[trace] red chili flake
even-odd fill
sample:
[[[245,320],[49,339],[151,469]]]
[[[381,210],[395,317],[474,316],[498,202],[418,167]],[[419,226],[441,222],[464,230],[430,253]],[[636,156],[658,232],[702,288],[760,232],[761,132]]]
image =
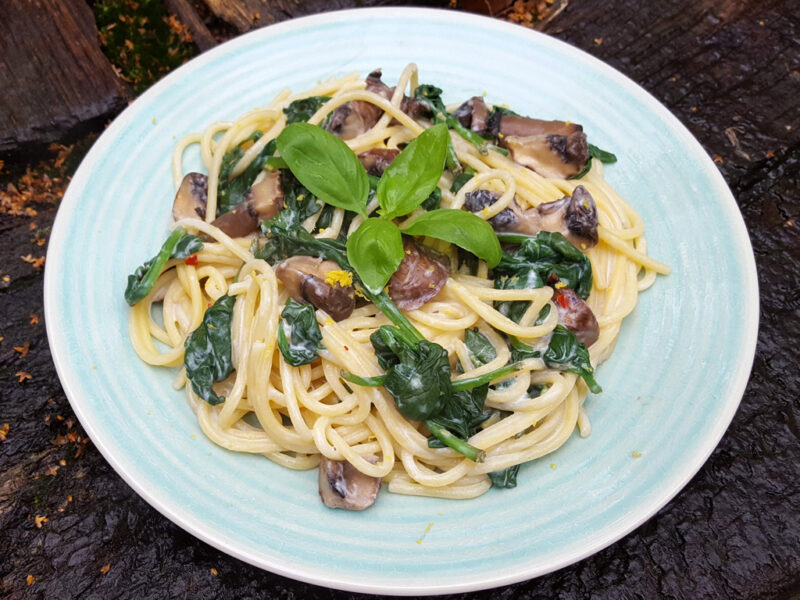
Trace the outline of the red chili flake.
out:
[[[197,254],[192,254],[184,260],[185,264],[191,266],[197,266],[198,264],[198,258]]]
[[[14,374],[18,378],[18,382],[21,383],[25,381],[26,380],[30,380],[32,377],[30,373],[23,371],[19,371]]]
[[[562,308],[567,309],[570,307],[570,301],[566,294],[560,294],[556,299],[558,303]]]
[[[39,315],[35,313],[31,313],[30,316],[30,321],[29,321],[31,325],[38,325],[40,321],[39,320]]]
[[[26,357],[29,351],[30,346],[30,342],[25,342],[23,346],[15,346],[13,349],[17,352],[18,352],[20,356],[18,357],[22,358]]]

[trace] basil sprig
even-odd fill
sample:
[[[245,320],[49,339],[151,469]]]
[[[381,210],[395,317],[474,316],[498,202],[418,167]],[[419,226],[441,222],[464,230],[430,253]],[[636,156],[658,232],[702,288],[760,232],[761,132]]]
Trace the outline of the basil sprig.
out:
[[[423,214],[403,229],[403,233],[419,236],[428,236],[443,240],[454,244],[485,260],[489,267],[495,267],[500,261],[502,253],[499,243],[492,227],[488,222],[468,212],[457,209],[438,209]]]
[[[358,158],[342,140],[317,126],[302,122],[297,122],[287,126],[277,137],[277,147],[278,151],[298,180],[313,194],[323,201],[337,207],[356,212],[366,218],[365,209],[369,192],[369,183],[366,171]]]
[[[398,155],[381,176],[376,193],[381,207],[380,212],[381,217],[389,220],[409,214],[427,199],[436,186],[442,174],[447,153],[448,131],[444,125],[438,125],[425,130],[416,138]]]
[[[369,178],[359,159],[343,141],[317,126],[297,122],[287,126],[277,138],[277,149],[293,174],[310,192],[328,204],[360,214],[365,220],[347,241],[347,259],[368,289],[375,294],[382,289],[401,263],[404,256],[401,233],[412,235],[424,235],[452,243],[487,261],[490,267],[500,262],[501,250],[496,235],[489,224],[471,213],[460,210],[433,210],[424,214],[402,231],[391,220],[407,215],[424,203],[434,194],[445,166],[450,139],[447,127],[443,122],[426,130],[408,144],[387,168],[374,188],[380,208],[379,217],[367,218],[366,207],[370,187]]]
[[[378,218],[368,218],[348,239],[346,245],[348,260],[372,294],[380,292],[399,266],[404,256],[402,237],[399,228],[392,222]]]

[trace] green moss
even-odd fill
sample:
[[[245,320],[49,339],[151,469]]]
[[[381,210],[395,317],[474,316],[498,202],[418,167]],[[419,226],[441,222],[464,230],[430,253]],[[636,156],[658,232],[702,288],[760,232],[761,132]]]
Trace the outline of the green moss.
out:
[[[188,29],[166,11],[163,0],[103,0],[94,4],[94,12],[104,52],[117,69],[120,76],[131,84],[137,93],[142,92],[162,77],[194,56],[197,52]]]

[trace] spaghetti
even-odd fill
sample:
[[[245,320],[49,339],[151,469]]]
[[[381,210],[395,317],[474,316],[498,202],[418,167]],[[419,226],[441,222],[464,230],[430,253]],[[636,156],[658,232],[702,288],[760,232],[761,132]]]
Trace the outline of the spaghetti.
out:
[[[590,423],[583,404],[590,388],[577,372],[548,363],[546,349],[560,327],[559,304],[565,307],[563,284],[550,278],[534,289],[499,284],[500,275],[483,260],[468,260],[454,244],[431,238],[424,239],[445,260],[450,273],[434,298],[404,313],[425,339],[446,349],[454,387],[512,365],[512,369],[490,383],[466,443],[482,452],[474,461],[436,440],[426,421],[406,419],[386,387],[354,384],[347,374],[366,380],[385,376],[372,341],[376,330],[393,322],[374,303],[362,302],[345,318],[336,321],[322,308],[313,313],[322,339],[316,358],[310,363],[292,367],[278,345],[290,291],[267,260],[260,258],[261,236],[232,237],[216,224],[220,182],[241,177],[287,126],[286,108],[298,101],[322,98],[307,123],[329,128],[337,110],[357,102],[372,106],[378,120],[345,140],[356,155],[375,149],[401,149],[431,126],[431,116],[410,116],[406,89],[412,98],[419,85],[416,67],[409,64],[390,93],[379,94],[355,74],[327,81],[297,95],[284,90],[266,107],[244,114],[235,121],[215,123],[178,141],[171,161],[176,191],[184,180],[182,156],[188,146],[197,144],[208,173],[204,218],[181,218],[172,225],[203,237],[202,249],[186,257],[168,258],[151,291],[130,310],[129,330],[136,353],[149,365],[181,368],[173,387],[184,390],[201,428],[211,441],[231,451],[261,454],[280,465],[294,469],[312,469],[322,461],[345,461],[362,475],[384,481],[391,493],[468,499],[487,492],[499,474],[559,449],[577,426],[582,436],[590,435]],[[585,303],[596,318],[597,332],[588,349],[591,365],[597,366],[611,355],[624,317],[634,309],[638,294],[653,284],[657,274],[668,274],[668,268],[648,256],[642,220],[604,179],[602,161],[592,157],[589,171],[580,178],[545,177],[519,162],[516,152],[489,144],[481,148],[453,132],[449,142],[460,166],[471,175],[458,189],[453,169],[444,170],[437,184],[443,209],[466,209],[495,224],[507,216],[531,214],[538,207],[586,192],[596,205],[598,245],[584,250],[591,267],[591,290]],[[195,392],[184,365],[187,338],[205,325],[206,311],[225,295],[233,298],[230,319],[231,373],[212,387],[224,403],[210,404]],[[338,207],[327,206],[303,218],[302,226],[318,240],[342,240],[356,232],[365,219]],[[402,229],[426,211],[419,208],[396,220]],[[374,197],[365,206],[368,216],[379,207]],[[268,170],[259,170],[256,184],[268,176]],[[481,341],[481,358],[470,344]]]

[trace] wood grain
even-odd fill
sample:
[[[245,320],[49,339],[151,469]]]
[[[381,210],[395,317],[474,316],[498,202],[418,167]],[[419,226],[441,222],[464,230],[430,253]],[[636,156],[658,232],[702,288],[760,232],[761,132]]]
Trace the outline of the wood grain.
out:
[[[0,155],[21,151],[30,153],[37,145],[85,133],[95,127],[101,121],[118,112],[127,104],[129,93],[99,48],[98,35],[91,10],[84,0],[3,0],[0,4],[0,120]]]

